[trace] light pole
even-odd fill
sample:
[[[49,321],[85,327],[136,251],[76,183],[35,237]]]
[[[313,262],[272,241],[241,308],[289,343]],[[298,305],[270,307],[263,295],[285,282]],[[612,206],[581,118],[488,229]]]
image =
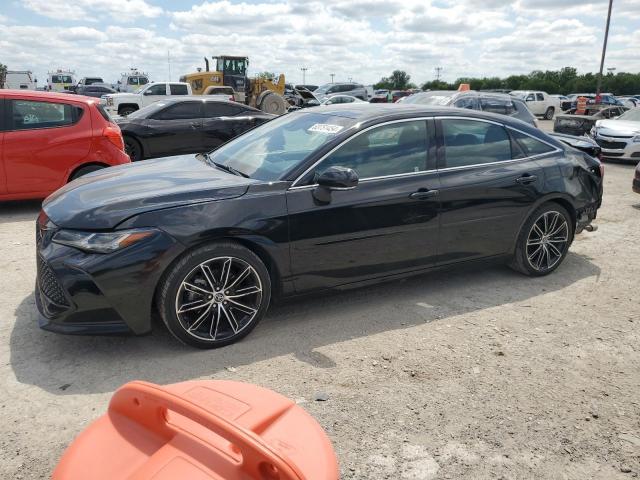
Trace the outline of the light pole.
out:
[[[605,58],[607,44],[610,22],[612,8],[612,4],[613,0],[609,0],[608,12],[607,17],[604,39],[600,66],[598,78],[597,83],[596,95],[600,95],[601,91],[602,81],[602,77],[603,69]]]
[[[302,76],[303,80],[302,84],[305,85],[306,85],[306,72],[308,69],[308,67],[303,67],[300,69],[302,72]]]
[[[436,74],[436,81],[439,81],[441,72],[444,69],[441,67],[437,67],[435,68]]]
[[[331,83],[334,83],[334,80],[335,74],[333,73],[330,74],[331,79]]]

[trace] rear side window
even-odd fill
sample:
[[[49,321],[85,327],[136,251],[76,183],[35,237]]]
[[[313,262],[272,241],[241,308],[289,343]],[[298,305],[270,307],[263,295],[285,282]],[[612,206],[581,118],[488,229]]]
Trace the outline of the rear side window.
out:
[[[108,113],[101,104],[97,104],[96,106],[100,114],[107,122],[114,123],[113,120]]]
[[[233,116],[238,114],[244,111],[242,107],[229,103],[205,102],[204,107],[205,117]]]
[[[543,94],[539,93],[536,93],[536,97],[537,101],[544,101],[544,97]]]
[[[172,105],[157,113],[153,117],[154,119],[165,120],[191,119],[200,118],[202,117],[202,102],[183,102],[178,104]]]
[[[526,156],[530,156],[539,155],[555,151],[555,147],[545,143],[531,136],[515,130],[511,130],[511,134],[518,146],[522,149]]]
[[[170,91],[171,95],[188,95],[188,90],[187,85],[177,84],[170,84]]]
[[[504,127],[496,124],[480,121],[457,119],[443,119],[441,122],[443,131],[446,168],[460,167],[490,163],[508,160],[512,159],[511,144],[509,136]]]
[[[512,101],[508,99],[488,98],[480,98],[481,109],[484,111],[500,114],[507,115],[511,115],[515,112],[515,108]]]
[[[8,105],[10,116],[10,126],[12,130],[21,130],[49,128],[68,126],[78,122],[83,114],[83,108],[65,103],[58,103],[22,100],[9,100]]]
[[[477,109],[477,102],[475,98],[470,96],[466,96],[457,100],[454,102],[454,106],[458,108],[473,109]]]

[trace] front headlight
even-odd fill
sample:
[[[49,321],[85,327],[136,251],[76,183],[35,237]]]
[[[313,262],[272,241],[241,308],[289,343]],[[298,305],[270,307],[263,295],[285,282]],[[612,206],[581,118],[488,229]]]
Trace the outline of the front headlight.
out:
[[[640,135],[637,135],[633,137],[632,142],[635,143],[640,143]]]
[[[158,231],[151,229],[133,229],[113,232],[87,232],[68,230],[60,230],[54,236],[52,241],[56,243],[73,247],[87,252],[96,253],[110,253],[125,248],[153,235]]]

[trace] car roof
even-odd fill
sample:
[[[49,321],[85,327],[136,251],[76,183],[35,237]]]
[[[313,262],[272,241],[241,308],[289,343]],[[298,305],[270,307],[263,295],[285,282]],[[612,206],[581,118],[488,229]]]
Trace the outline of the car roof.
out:
[[[359,103],[327,105],[321,108],[316,107],[307,109],[297,110],[294,114],[316,113],[331,116],[339,116],[356,120],[362,123],[377,120],[408,118],[424,116],[460,116],[488,120],[497,122],[530,132],[539,132],[541,131],[514,117],[487,112],[443,106],[429,106],[417,104],[379,103],[357,102]]]
[[[0,90],[0,95],[9,98],[15,97],[22,98],[26,98],[36,100],[57,100],[72,101],[84,103],[96,103],[97,99],[89,97],[79,96],[67,93],[63,93],[43,91],[7,89]]]

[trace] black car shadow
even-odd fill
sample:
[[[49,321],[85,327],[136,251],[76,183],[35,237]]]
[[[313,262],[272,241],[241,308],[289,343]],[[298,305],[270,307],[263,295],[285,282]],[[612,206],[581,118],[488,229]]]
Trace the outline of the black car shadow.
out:
[[[599,275],[600,269],[584,256],[570,253],[558,271],[547,277],[531,278],[520,275],[502,266],[474,267],[437,272],[369,287],[305,298],[273,306],[266,317],[247,338],[235,344],[216,350],[202,351],[178,343],[161,325],[156,325],[151,335],[139,337],[64,336],[38,330],[33,294],[24,299],[17,308],[15,325],[10,337],[11,365],[18,382],[37,386],[49,392],[61,395],[112,391],[129,380],[140,379],[165,384],[203,377],[213,377],[227,367],[236,367],[290,354],[319,368],[334,367],[334,361],[315,349],[327,345],[449,318],[469,312],[527,300],[544,293],[562,289],[584,278]],[[517,307],[513,307],[514,318],[520,315]]]
[[[41,207],[42,200],[29,200],[27,201],[5,201],[7,202],[0,201],[0,213],[3,225],[4,224],[34,220],[34,225]]]

